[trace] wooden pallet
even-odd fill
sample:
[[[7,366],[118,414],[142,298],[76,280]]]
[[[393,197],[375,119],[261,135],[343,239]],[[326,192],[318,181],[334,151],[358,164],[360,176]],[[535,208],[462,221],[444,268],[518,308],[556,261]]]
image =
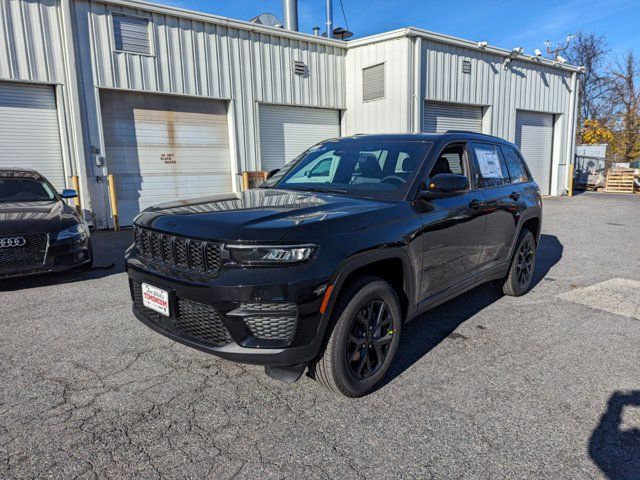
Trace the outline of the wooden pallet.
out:
[[[605,186],[605,191],[609,193],[634,193],[634,169],[613,169],[608,171]]]

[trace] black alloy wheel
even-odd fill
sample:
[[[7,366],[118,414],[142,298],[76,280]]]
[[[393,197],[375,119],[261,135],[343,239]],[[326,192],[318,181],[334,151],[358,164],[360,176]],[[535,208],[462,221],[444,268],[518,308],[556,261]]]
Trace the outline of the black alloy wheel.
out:
[[[373,300],[367,304],[358,312],[353,320],[347,341],[346,356],[350,372],[356,377],[362,379],[374,375],[384,364],[394,335],[393,320],[388,304],[381,300]]]
[[[529,238],[525,238],[521,245],[517,255],[516,271],[519,287],[526,287],[529,283],[533,272],[534,260],[534,249]]]

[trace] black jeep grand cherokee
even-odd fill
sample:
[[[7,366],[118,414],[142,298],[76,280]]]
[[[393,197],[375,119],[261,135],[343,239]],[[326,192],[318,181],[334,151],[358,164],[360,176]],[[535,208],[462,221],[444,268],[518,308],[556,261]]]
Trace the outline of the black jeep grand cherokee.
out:
[[[268,374],[289,381],[297,379],[308,365],[311,375],[325,386],[347,396],[362,396],[383,378],[397,350],[403,322],[479,284],[493,279],[507,295],[523,295],[531,286],[541,222],[541,200],[538,188],[515,146],[498,138],[464,132],[451,132],[441,135],[362,135],[331,140],[316,145],[271,176],[258,190],[166,204],[143,211],[135,221],[135,242],[126,254],[134,314],[149,327],[179,342],[232,360],[265,365]]]

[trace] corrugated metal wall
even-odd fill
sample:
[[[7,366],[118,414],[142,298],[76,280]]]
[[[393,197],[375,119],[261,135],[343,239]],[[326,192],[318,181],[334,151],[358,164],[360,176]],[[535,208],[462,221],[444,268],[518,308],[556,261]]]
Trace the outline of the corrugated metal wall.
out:
[[[57,0],[24,1],[20,0],[0,0],[0,79],[30,81],[54,83],[64,83],[64,69],[61,33],[61,23]]]
[[[564,172],[569,153],[569,146],[566,140],[569,136],[571,104],[571,72],[529,62],[515,60],[505,69],[503,65],[504,58],[497,55],[425,39],[422,43],[423,61],[423,80],[426,100],[464,103],[488,106],[486,124],[491,127],[484,132],[504,138],[515,142],[516,116],[518,110],[536,111],[556,114],[559,123],[553,133],[559,135],[558,149],[554,154],[558,190],[560,194],[564,185]],[[466,74],[462,72],[463,61],[471,62],[471,74]]]
[[[503,56],[457,45],[439,42],[427,37],[404,36],[396,35],[361,45],[354,45],[347,51],[347,109],[344,115],[345,134],[421,131],[420,119],[423,115],[416,115],[414,97],[428,102],[443,102],[480,106],[484,110],[483,132],[501,137],[511,141],[515,141],[516,111],[523,110],[551,113],[555,115],[554,135],[558,140],[554,153],[554,169],[558,194],[563,192],[565,171],[570,149],[569,140],[571,124],[571,72],[540,64],[515,60],[505,69]],[[367,102],[362,99],[362,69],[385,61],[386,94],[384,99]],[[463,73],[463,62],[470,62],[470,73]],[[420,56],[414,57],[416,45],[420,45]],[[420,61],[422,69],[417,73],[413,67]],[[419,108],[424,108],[424,102],[419,102]]]
[[[345,108],[344,69],[345,48],[308,42],[183,18],[112,6],[94,2],[78,1],[75,6],[77,19],[88,19],[93,60],[94,82],[95,87],[169,93],[236,100],[235,127],[239,144],[237,153],[241,165],[248,170],[257,168],[256,102],[261,102],[335,108]],[[111,12],[121,12],[148,17],[151,21],[151,31],[154,55],[141,55],[114,51],[111,21]],[[309,76],[293,75],[293,64],[295,60],[304,62],[309,68]]]
[[[409,90],[409,82],[410,62],[414,61],[410,57],[409,38],[402,37],[370,45],[350,48],[347,53],[346,61],[347,79],[347,107],[343,117],[343,134],[370,133],[381,133],[406,132],[411,130],[409,122],[409,108],[411,100]],[[362,69],[378,64],[385,63],[385,94],[384,98],[367,101],[363,101],[363,78]]]

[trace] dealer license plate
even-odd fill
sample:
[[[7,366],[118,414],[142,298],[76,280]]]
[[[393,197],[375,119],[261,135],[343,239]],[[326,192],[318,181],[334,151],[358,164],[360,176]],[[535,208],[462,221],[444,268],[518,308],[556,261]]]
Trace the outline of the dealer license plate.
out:
[[[170,314],[169,293],[166,291],[151,285],[143,283],[142,288],[143,305],[148,308],[153,310],[169,318]]]

